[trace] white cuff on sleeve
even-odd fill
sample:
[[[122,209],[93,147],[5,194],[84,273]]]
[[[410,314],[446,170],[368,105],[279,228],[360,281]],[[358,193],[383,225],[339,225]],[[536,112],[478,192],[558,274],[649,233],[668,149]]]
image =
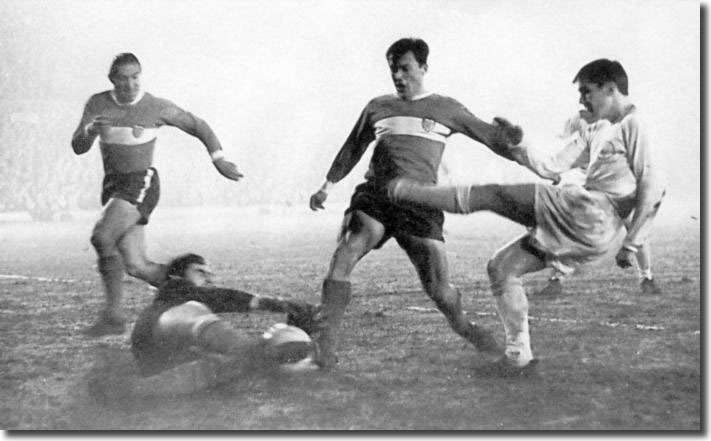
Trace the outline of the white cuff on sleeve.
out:
[[[327,180],[326,180],[319,190],[320,191],[326,193],[328,193],[335,185],[336,184],[331,182]]]
[[[214,162],[218,160],[226,158],[223,150],[218,150],[211,153],[210,152],[210,156],[213,163]]]

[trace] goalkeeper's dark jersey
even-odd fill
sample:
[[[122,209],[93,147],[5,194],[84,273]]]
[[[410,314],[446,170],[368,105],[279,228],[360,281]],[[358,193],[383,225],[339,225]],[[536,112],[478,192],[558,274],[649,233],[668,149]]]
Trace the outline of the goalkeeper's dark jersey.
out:
[[[447,138],[454,133],[461,133],[491,148],[496,131],[496,126],[485,122],[476,117],[457,101],[451,98],[435,94],[427,94],[408,101],[402,100],[396,95],[388,95],[375,98],[367,104],[351,133],[337,155],[327,175],[327,180],[335,183],[344,178],[358,162],[371,142],[375,141],[374,151],[366,178],[382,184],[397,176],[406,177],[420,181],[436,183],[438,170]]]
[[[169,309],[190,301],[196,301],[202,303],[215,313],[232,312],[246,312],[250,310],[250,302],[255,296],[251,294],[233,289],[210,287],[198,287],[184,279],[170,279],[161,286],[151,305],[145,308],[139,316],[134,327],[131,337],[132,351],[143,371],[155,371],[187,361],[190,357],[189,348],[175,348],[154,336],[153,331],[161,315]]]

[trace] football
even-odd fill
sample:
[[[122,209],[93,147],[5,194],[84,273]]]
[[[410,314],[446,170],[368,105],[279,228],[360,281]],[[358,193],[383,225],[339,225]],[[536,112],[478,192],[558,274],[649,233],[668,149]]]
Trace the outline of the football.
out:
[[[308,334],[299,328],[282,323],[277,323],[270,327],[262,336],[266,342],[266,348],[267,354],[276,359],[279,364],[291,364],[299,362],[310,357],[313,349],[313,343]]]

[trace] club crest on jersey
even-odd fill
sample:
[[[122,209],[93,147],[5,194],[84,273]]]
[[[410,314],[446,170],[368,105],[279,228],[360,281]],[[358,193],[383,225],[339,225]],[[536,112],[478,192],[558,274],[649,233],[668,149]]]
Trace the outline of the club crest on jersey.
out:
[[[422,128],[427,132],[431,132],[434,130],[436,123],[434,120],[423,118],[421,124],[422,124]]]
[[[133,126],[132,131],[133,136],[136,138],[140,138],[142,134],[143,134],[145,130],[144,127],[136,125],[137,126]]]

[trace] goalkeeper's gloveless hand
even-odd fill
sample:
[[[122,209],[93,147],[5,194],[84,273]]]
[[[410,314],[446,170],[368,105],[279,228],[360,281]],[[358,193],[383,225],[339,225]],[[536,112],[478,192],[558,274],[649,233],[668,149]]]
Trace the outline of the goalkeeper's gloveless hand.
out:
[[[287,324],[301,329],[311,336],[315,334],[319,329],[320,322],[319,315],[321,308],[320,306],[315,306],[305,302],[289,300],[287,306]]]
[[[244,175],[239,172],[237,168],[236,164],[224,158],[213,160],[213,164],[220,174],[227,178],[235,181],[239,181]]]

